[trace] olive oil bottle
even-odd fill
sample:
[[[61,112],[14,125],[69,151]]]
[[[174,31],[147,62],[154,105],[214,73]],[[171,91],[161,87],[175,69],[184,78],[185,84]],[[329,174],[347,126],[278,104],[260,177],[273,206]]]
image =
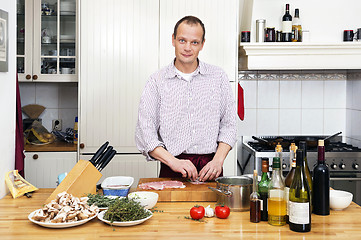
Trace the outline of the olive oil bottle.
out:
[[[286,202],[284,196],[284,188],[285,186],[280,168],[280,158],[274,156],[272,166],[273,170],[271,180],[269,185],[268,196],[269,196],[268,201],[268,224],[276,226],[281,226],[286,224]]]

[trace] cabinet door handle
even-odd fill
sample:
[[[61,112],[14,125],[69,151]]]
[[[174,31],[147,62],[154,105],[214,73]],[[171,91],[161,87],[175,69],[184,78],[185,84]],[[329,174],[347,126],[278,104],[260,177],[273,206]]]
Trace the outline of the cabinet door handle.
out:
[[[80,143],[79,147],[82,149],[86,146],[85,145],[84,143]]]
[[[38,76],[37,75],[33,75],[33,79],[36,80],[38,79]]]
[[[38,154],[34,154],[33,157],[34,160],[38,159]]]
[[[31,75],[27,74],[26,77],[27,80],[31,79]]]

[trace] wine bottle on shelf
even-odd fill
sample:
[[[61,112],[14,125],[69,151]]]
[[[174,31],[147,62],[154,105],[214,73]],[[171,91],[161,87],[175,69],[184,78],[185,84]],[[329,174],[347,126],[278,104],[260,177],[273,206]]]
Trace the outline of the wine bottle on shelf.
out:
[[[290,230],[298,232],[309,232],[311,229],[311,198],[309,185],[306,177],[306,173],[304,167],[303,150],[299,149],[301,150],[297,150],[296,156],[296,168],[294,177],[290,188],[289,197],[289,226]]]
[[[288,224],[289,220],[289,191],[292,181],[293,180],[296,167],[296,155],[297,145],[296,147],[295,143],[291,143],[290,148],[290,169],[285,179],[285,197],[287,205],[287,210],[286,221]]]
[[[276,146],[275,151],[276,152],[275,157],[278,157],[280,160],[281,165],[283,161],[283,149],[281,144],[279,142]],[[284,182],[284,180],[285,180],[281,169],[281,176]]]
[[[267,158],[262,158],[262,171],[261,180],[258,185],[258,190],[261,200],[261,221],[268,221],[268,203],[267,205],[268,197],[268,189],[270,181],[269,176],[268,178],[269,164],[269,159]]]
[[[284,187],[285,187],[280,168],[280,158],[274,156],[272,166],[272,175],[271,180],[269,185],[268,198],[268,224],[276,226],[281,226],[286,224],[286,202],[284,198]]]
[[[253,191],[250,196],[250,221],[256,223],[260,222],[261,218],[261,201],[260,196],[257,189],[258,181],[257,170],[254,170],[253,177]]]
[[[330,188],[329,180],[330,182],[329,170],[325,162],[325,149],[323,140],[318,140],[318,161],[317,165],[313,168],[313,198],[312,196],[313,204],[313,213],[320,215],[330,215],[329,198],[329,186]]]
[[[283,42],[291,42],[292,40],[292,17],[289,13],[289,4],[286,4],[286,9],[285,13],[282,18],[282,38]]]
[[[307,145],[306,141],[300,141],[299,144],[299,149],[302,149],[303,151],[304,158],[304,162],[303,162],[306,175],[307,180],[309,185],[310,190],[311,202],[311,213],[312,211],[312,199],[313,189],[312,178],[310,170],[308,165],[307,156]]]
[[[302,42],[302,26],[301,21],[299,15],[299,9],[295,9],[295,14],[292,25],[292,42]]]

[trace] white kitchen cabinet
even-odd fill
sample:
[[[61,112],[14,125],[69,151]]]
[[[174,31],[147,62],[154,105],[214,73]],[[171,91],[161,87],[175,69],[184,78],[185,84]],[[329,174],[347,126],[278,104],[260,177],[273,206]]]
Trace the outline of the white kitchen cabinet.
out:
[[[39,188],[55,188],[57,185],[57,176],[62,173],[70,171],[76,163],[77,159],[77,152],[26,152],[24,161],[25,165],[24,171],[25,173],[25,179],[35,186]]]
[[[17,69],[19,81],[26,82],[36,81],[37,82],[68,82],[77,81],[77,56],[76,52],[77,48],[77,19],[76,8],[77,0],[17,0]]]
[[[113,176],[131,176],[134,178],[134,182],[133,187],[137,185],[139,178],[155,178],[159,176],[160,165],[159,161],[146,161],[143,155],[139,154],[124,154],[120,155],[116,155],[111,161],[101,172],[103,176],[98,183],[101,183],[105,178]],[[91,156],[89,155],[81,155],[80,159],[86,160],[90,160]]]

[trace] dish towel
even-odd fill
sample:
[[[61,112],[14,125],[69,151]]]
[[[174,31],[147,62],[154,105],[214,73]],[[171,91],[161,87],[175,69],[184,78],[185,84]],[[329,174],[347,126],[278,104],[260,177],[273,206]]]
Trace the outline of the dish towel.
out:
[[[240,84],[239,82],[238,84],[238,101],[237,112],[239,117],[243,122],[245,113],[244,104],[244,91],[241,85]]]
[[[16,75],[16,116],[15,145],[15,169],[18,170],[19,174],[24,177],[24,157],[25,159],[24,150],[24,141],[23,128],[22,115],[21,104],[19,86],[18,79],[18,75]]]

